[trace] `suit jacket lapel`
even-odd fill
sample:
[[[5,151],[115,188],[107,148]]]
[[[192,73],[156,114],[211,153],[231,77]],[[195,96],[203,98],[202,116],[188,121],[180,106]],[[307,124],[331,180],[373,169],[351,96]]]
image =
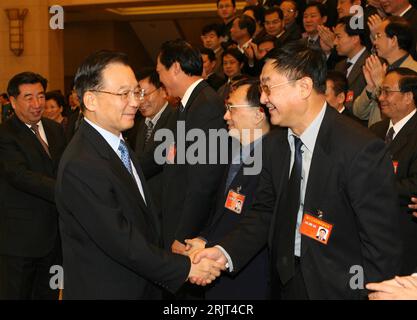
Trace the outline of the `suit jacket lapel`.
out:
[[[313,156],[311,162],[307,184],[304,201],[304,212],[309,212],[310,214],[314,214],[321,209],[321,201],[327,196],[324,194],[327,184],[329,175],[331,175],[333,170],[333,163],[330,156],[331,150],[331,128],[334,121],[335,114],[327,105],[327,109],[320,127],[314,149]],[[302,241],[302,254],[304,255],[308,248],[308,241]]]
[[[349,75],[348,80],[349,84],[354,84],[358,77],[362,75],[363,69],[362,71],[362,67],[364,64],[365,60],[369,55],[368,51],[365,50],[356,62],[352,68],[352,69]]]
[[[62,144],[58,141],[58,137],[54,131],[52,127],[50,127],[49,123],[45,121],[42,121],[46,137],[47,137],[50,155],[51,155],[54,165],[57,164],[57,160],[59,160],[59,152],[58,147]],[[46,155],[46,152],[42,149]]]
[[[395,155],[407,144],[408,136],[417,130],[417,113],[415,113],[403,127],[400,131],[396,136],[389,146],[390,151],[392,155]]]

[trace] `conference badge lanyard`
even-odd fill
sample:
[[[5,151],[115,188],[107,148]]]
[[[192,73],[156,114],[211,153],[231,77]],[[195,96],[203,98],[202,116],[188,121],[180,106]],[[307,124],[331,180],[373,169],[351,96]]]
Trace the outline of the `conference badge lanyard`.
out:
[[[243,208],[243,207],[245,200],[245,195],[244,195],[240,193],[241,188],[240,186],[235,189],[237,190],[230,189],[227,196],[225,204],[225,208],[226,208],[237,214],[240,214]]]

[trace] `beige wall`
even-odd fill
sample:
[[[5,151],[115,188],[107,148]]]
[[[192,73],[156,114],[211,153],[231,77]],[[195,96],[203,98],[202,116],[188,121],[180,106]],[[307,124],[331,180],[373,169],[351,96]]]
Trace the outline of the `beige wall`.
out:
[[[51,30],[49,27],[49,21],[50,17],[48,7],[48,0],[1,0],[0,6],[0,91],[4,92],[7,86],[8,80],[15,74],[24,71],[32,71],[40,73],[49,80],[49,89],[63,89],[64,82],[63,81],[63,34],[63,30]],[[9,49],[9,28],[8,19],[4,10],[7,8],[17,8],[21,9],[26,8],[29,10],[24,23],[24,51],[22,55],[18,57],[13,54]]]

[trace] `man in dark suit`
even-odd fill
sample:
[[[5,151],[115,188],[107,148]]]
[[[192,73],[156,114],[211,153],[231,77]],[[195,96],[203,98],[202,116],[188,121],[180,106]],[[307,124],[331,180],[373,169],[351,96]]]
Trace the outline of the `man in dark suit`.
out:
[[[204,265],[191,264],[189,258],[172,254],[161,249],[161,228],[145,180],[138,163],[123,139],[121,132],[133,126],[141,92],[134,74],[124,54],[107,51],[100,51],[89,56],[78,69],[75,78],[75,86],[81,101],[81,107],[85,117],[65,152],[60,163],[56,187],[56,199],[60,217],[60,228],[62,235],[63,259],[65,283],[64,299],[147,299],[160,298],[159,291],[154,284],[173,292],[181,286],[188,277],[194,274],[210,277],[211,272],[216,273],[215,266],[211,261],[205,261]]]
[[[200,51],[202,57],[203,65],[203,73],[202,75],[206,82],[216,91],[227,81],[223,78],[225,77],[220,77],[215,71],[217,62],[216,60],[216,56],[213,50],[206,48],[201,48]]]
[[[298,40],[302,37],[302,31],[300,26],[298,25],[297,20],[299,13],[296,2],[292,0],[284,0],[280,5],[280,9],[282,10],[284,18],[285,30],[286,35],[287,33],[287,42],[291,41]]]
[[[139,121],[135,121],[135,125],[129,131],[127,138],[128,143],[135,153],[138,159],[154,149],[155,141],[154,142],[155,133],[160,129],[167,128],[170,118],[174,113],[174,107],[168,103],[166,91],[159,79],[159,75],[154,68],[141,69],[136,76],[140,87],[143,91],[139,106],[139,111],[142,116]],[[156,207],[160,208],[162,199],[162,174],[160,173],[147,180],[150,191]]]
[[[221,151],[218,142],[214,146],[216,150],[208,143],[198,150],[198,157],[204,159],[195,163],[193,159],[187,159],[185,155],[190,156],[188,149],[193,145],[199,143],[195,136],[192,141],[184,141],[185,137],[192,130],[202,132],[209,138],[209,129],[225,129],[225,124],[223,119],[224,105],[217,93],[201,78],[202,70],[202,64],[200,52],[184,41],[179,40],[164,42],[158,57],[157,68],[161,81],[164,85],[169,95],[181,97],[181,105],[178,109],[171,125],[175,133],[175,143],[170,150],[173,156],[164,167],[164,184],[162,192],[162,211],[163,235],[165,247],[177,253],[183,253],[185,248],[184,240],[197,236],[208,221],[210,213],[213,207],[213,202],[225,167],[217,161],[210,161],[210,154]]]
[[[46,118],[41,118],[45,105],[45,93],[48,81],[38,74],[30,72],[25,72],[16,75],[9,81],[8,92],[15,114],[0,126],[0,293],[0,299],[58,299],[58,291],[50,287],[50,268],[55,265],[61,265],[62,257],[58,227],[58,218],[54,196],[55,178],[59,160],[65,147],[65,138],[61,126]]]
[[[340,117],[333,108],[327,107],[324,95],[326,74],[325,59],[319,51],[294,43],[276,51],[266,63],[261,74],[262,89],[261,102],[268,106],[272,123],[289,129],[272,133],[264,144],[263,166],[258,187],[252,209],[240,222],[236,229],[217,244],[221,247],[206,248],[195,256],[194,262],[205,256],[228,264],[229,271],[238,271],[268,242],[271,262],[273,297],[287,299],[356,299],[365,298],[364,281],[380,281],[391,277],[398,272],[401,255],[398,221],[399,210],[389,156],[383,143],[366,129],[345,117]],[[315,238],[320,226],[328,230],[326,243]]]
[[[83,114],[81,111],[79,98],[78,98],[74,88],[74,86],[72,90],[70,95],[71,97],[72,103],[69,115],[68,116],[68,120],[66,129],[64,133],[65,133],[66,139],[68,143],[78,129],[81,122],[83,118]]]
[[[349,86],[346,98],[345,105],[350,111],[352,110],[354,101],[362,92],[366,88],[366,83],[363,71],[363,67],[366,60],[370,55],[365,46],[365,37],[367,36],[364,29],[358,28],[352,28],[350,21],[352,17],[347,15],[339,20],[334,30],[335,36],[334,45],[339,56],[347,57],[345,59],[336,64],[335,69],[336,70],[344,73],[348,81],[348,86]]]
[[[381,113],[387,118],[371,126],[371,130],[387,143],[388,148],[391,155],[402,212],[400,216],[400,223],[401,231],[398,236],[403,240],[404,250],[404,255],[402,261],[401,275],[408,275],[414,272],[417,267],[417,220],[412,214],[408,207],[411,197],[417,195],[417,117],[416,113],[417,97],[417,72],[411,70],[406,68],[399,68],[389,71],[383,81],[379,98]]]
[[[231,93],[226,106],[227,110],[224,116],[229,128],[229,135],[233,138],[232,155],[229,159],[229,165],[225,172],[224,176],[217,194],[216,205],[210,224],[201,232],[200,237],[185,241],[190,251],[205,247],[206,243],[216,243],[233,228],[250,209],[259,178],[262,151],[260,147],[265,136],[269,132],[270,128],[266,107],[260,105],[259,80],[248,79],[239,81],[234,85],[234,89]],[[237,300],[242,299],[267,299],[269,295],[269,268],[266,245],[247,266],[236,275],[232,276],[225,274],[214,282],[205,292],[205,298],[210,300],[221,299]],[[254,169],[252,173],[248,171]]]

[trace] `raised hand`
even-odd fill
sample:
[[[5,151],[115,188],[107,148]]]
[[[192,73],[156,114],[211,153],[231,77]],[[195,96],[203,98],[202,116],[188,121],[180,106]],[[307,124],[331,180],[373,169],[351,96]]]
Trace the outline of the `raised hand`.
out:
[[[208,259],[212,261],[218,263],[216,264],[222,266],[221,270],[225,270],[226,268],[227,259],[226,258],[220,249],[216,247],[210,247],[212,248],[208,248],[200,250],[196,250],[194,254],[189,257],[192,259],[192,264],[198,264],[204,260]],[[189,279],[190,282],[193,283],[200,285],[204,285],[207,284],[204,280],[198,277],[194,277],[190,276]]]
[[[397,276],[393,279],[389,280],[378,283],[369,283],[365,286],[368,290],[375,291],[368,295],[370,300],[417,300],[417,277],[411,276],[399,277]]]
[[[321,42],[322,48],[324,50],[326,48],[328,52],[334,45],[335,35],[331,30],[331,29],[323,25],[318,25],[317,28],[318,32]],[[324,45],[324,49],[323,47]]]
[[[383,21],[380,15],[376,14],[369,16],[368,21],[367,23],[370,30],[371,36],[374,36],[377,28]]]
[[[365,67],[369,74],[372,80],[372,82],[375,87],[376,88],[382,85],[383,80],[386,74],[387,69],[387,65],[386,64],[382,64],[378,56],[372,55],[367,58],[365,63]],[[367,80],[368,86],[369,84]],[[367,76],[366,73],[365,76]]]

